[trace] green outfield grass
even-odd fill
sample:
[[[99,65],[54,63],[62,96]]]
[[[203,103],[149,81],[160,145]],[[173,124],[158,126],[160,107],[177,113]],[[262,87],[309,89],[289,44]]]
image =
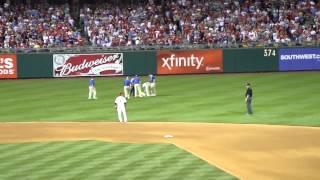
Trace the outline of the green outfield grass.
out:
[[[128,105],[128,115],[129,121],[169,121],[202,122],[244,123],[265,124],[273,124],[319,126],[320,122],[320,72],[297,72],[293,73],[268,73],[234,74],[194,75],[170,76],[157,76],[157,97],[130,99]],[[96,79],[98,100],[87,100],[88,86],[88,78],[49,79],[7,80],[0,81],[0,97],[2,105],[0,109],[0,121],[113,121],[117,120],[114,105],[115,96],[122,90],[122,83],[123,77],[102,77]],[[255,114],[251,116],[246,115],[245,110],[244,95],[245,89],[244,85],[246,81],[251,81],[254,92],[254,99],[253,106]],[[148,79],[143,76],[143,80]]]
[[[160,180],[177,180],[179,179],[192,180],[196,179],[217,180],[237,179],[229,175],[213,166],[178,148],[173,145],[165,144],[118,144],[95,141],[75,141],[73,142],[57,142],[35,143],[9,144],[0,144],[0,179],[48,179],[52,180],[71,179],[82,180],[80,179],[108,180],[106,179],[114,180],[118,179],[129,180],[133,179],[140,180],[142,179],[147,180],[151,179]]]

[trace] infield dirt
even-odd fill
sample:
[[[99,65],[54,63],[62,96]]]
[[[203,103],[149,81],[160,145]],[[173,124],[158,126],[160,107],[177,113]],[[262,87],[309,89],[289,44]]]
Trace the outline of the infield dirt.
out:
[[[7,143],[33,142],[54,141],[79,140],[96,140],[112,142],[147,143],[171,143],[179,147],[241,179],[319,179],[320,159],[320,128],[308,127],[264,125],[228,124],[196,123],[130,123],[125,124],[97,122],[95,123],[86,123],[0,123],[0,143]],[[168,134],[173,136],[173,138],[163,138]]]

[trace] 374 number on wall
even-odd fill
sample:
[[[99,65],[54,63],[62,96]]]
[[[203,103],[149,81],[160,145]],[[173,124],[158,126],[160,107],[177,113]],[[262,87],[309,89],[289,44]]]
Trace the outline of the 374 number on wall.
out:
[[[274,49],[264,49],[264,57],[276,56],[276,50]]]

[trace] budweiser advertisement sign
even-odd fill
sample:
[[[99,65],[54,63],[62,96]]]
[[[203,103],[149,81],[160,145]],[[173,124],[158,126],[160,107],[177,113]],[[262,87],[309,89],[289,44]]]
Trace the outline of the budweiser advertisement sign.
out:
[[[179,51],[157,51],[157,74],[187,74],[210,73],[217,73],[223,71],[222,54],[221,48],[216,50],[201,50]]]
[[[85,76],[110,76],[123,75],[123,53],[105,53],[101,54],[53,54],[53,69],[54,77],[62,77]]]
[[[15,78],[17,78],[17,58],[15,54],[1,54],[0,57],[0,79]]]

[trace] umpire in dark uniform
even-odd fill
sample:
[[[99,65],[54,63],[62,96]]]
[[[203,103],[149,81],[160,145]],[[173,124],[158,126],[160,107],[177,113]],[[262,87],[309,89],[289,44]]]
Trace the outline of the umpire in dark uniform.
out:
[[[134,91],[135,93],[134,86],[135,77],[132,77],[130,80],[130,88],[131,88],[130,92],[130,96],[134,97],[135,96]]]
[[[250,115],[254,114],[253,113],[252,107],[253,91],[249,82],[248,84],[247,82],[246,87],[245,100],[247,109],[247,113]]]

